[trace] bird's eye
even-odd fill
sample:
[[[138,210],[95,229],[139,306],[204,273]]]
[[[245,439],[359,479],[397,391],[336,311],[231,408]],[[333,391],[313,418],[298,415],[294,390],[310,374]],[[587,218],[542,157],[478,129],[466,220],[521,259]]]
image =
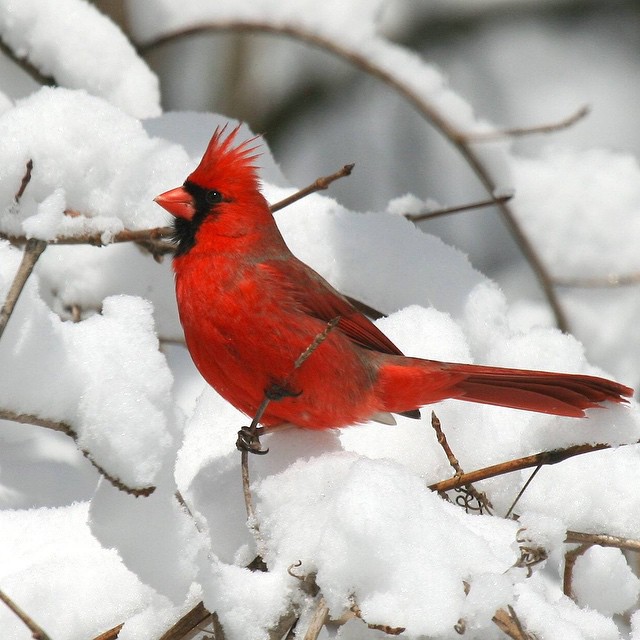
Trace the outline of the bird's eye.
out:
[[[223,200],[223,196],[219,191],[213,190],[207,190],[205,194],[205,201],[211,205],[219,203]]]

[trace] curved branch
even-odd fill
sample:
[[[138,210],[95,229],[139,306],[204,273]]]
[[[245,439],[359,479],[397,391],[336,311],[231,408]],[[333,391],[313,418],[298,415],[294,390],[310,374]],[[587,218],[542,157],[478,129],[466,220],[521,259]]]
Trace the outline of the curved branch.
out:
[[[223,20],[219,22],[209,22],[164,34],[155,39],[139,46],[140,52],[144,54],[164,44],[190,35],[218,31],[257,32],[286,36],[304,42],[331,53],[343,59],[389,86],[406,100],[453,144],[473,171],[489,195],[492,196],[497,186],[488,169],[475,151],[473,136],[461,131],[434,106],[420,96],[410,85],[375,63],[365,55],[316,33],[289,25],[275,25],[257,21]],[[558,328],[564,331],[568,331],[568,322],[555,291],[552,279],[541,259],[520,225],[511,208],[505,201],[497,205],[504,222],[533,271],[554,314]]]
[[[44,418],[31,414],[17,413],[10,410],[0,408],[0,420],[5,420],[23,424],[29,424],[45,428],[63,433],[73,439],[76,444],[78,443],[78,436],[76,431],[67,423]],[[114,487],[131,495],[138,497],[144,497],[148,496],[155,491],[155,487],[151,486],[136,488],[130,487],[114,476],[110,474],[100,465],[94,460],[91,454],[88,450],[78,447],[82,453],[103,477],[109,481]]]

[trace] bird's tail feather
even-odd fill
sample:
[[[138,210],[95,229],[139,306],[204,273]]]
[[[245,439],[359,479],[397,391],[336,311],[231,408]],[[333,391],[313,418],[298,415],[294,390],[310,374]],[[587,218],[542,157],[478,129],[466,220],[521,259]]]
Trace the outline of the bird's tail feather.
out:
[[[604,402],[624,403],[633,393],[632,389],[616,382],[589,375],[560,373],[447,363],[409,358],[403,363],[385,365],[380,372],[386,380],[384,385],[386,397],[399,401],[401,405],[394,408],[387,406],[387,410],[395,412],[407,410],[449,398],[571,417],[584,417],[586,409],[602,406]]]

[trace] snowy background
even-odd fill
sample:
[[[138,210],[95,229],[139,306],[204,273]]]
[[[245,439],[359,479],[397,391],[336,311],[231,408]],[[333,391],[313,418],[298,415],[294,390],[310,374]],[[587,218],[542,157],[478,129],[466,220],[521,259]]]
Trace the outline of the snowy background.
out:
[[[355,173],[275,214],[291,249],[344,292],[387,315],[377,323],[405,353],[430,358],[611,376],[637,389],[640,382],[640,222],[640,138],[633,113],[640,95],[636,48],[640,17],[636,5],[514,0],[396,1],[156,0],[102,3],[113,19],[81,0],[0,0],[0,304],[9,296],[26,245],[44,247],[0,339],[0,589],[54,640],[118,637],[123,640],[194,637],[174,625],[183,616],[220,638],[249,640],[288,637],[376,640],[394,632],[408,638],[639,638],[640,452],[640,414],[637,404],[594,411],[580,421],[449,401],[433,407],[464,472],[533,454],[587,443],[611,446],[541,469],[514,508],[517,518],[505,517],[531,472],[530,468],[476,483],[490,503],[482,513],[450,503],[426,487],[454,475],[425,410],[421,422],[399,418],[396,427],[374,424],[323,433],[289,431],[268,437],[269,455],[249,460],[256,521],[247,527],[235,433],[248,421],[206,386],[189,361],[177,318],[169,257],[157,243],[122,242],[129,232],[164,227],[170,220],[152,197],[184,182],[218,123],[247,121],[241,136],[264,132],[261,162],[265,195],[272,203],[353,161]],[[503,212],[482,209],[413,224],[402,215],[487,199],[492,194],[514,193]],[[32,637],[27,625],[0,603],[0,637],[19,640]],[[547,131],[507,137],[495,135],[506,129],[546,126]],[[586,105],[592,112],[572,125],[551,131]],[[258,553],[267,571],[247,569]]]

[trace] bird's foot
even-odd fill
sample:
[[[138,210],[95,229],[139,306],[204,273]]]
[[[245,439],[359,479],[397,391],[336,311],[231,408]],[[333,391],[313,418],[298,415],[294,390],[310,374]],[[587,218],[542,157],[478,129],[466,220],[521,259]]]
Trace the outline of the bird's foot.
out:
[[[236,443],[236,448],[241,451],[244,451],[258,455],[264,455],[268,453],[269,449],[263,449],[260,440],[258,430],[246,426],[239,429],[238,436]]]

